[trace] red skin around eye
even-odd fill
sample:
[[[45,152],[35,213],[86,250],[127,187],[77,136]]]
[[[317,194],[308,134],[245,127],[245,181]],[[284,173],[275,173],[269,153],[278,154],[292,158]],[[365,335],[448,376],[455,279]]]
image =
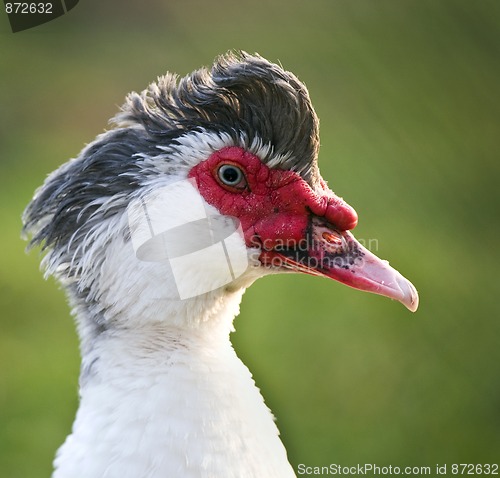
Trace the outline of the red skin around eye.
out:
[[[413,312],[418,306],[418,295],[413,285],[391,267],[362,246],[348,231],[356,226],[357,220],[356,212],[328,188],[325,182],[321,179],[315,191],[295,172],[269,168],[250,152],[238,147],[227,147],[214,153],[208,158],[191,169],[189,176],[197,181],[198,189],[207,202],[218,209],[220,213],[238,218],[242,226],[247,246],[260,248],[259,259],[261,264],[280,270],[287,269],[330,278],[352,287],[389,297],[400,301]],[[231,164],[240,168],[245,174],[246,188],[243,181],[238,188],[225,186],[218,178],[218,170],[222,164]]]
[[[323,218],[341,231],[354,228],[357,222],[357,216],[354,210],[328,188],[325,182],[321,180],[321,191],[316,192],[294,171],[271,169],[261,162],[257,156],[239,147],[226,147],[214,153],[206,160],[193,167],[189,174],[189,178],[195,178],[200,192],[207,202],[218,209],[220,213],[238,218],[241,223],[247,245],[255,245],[256,240],[266,249],[272,249],[277,242],[282,245],[288,242],[295,244],[305,237],[311,214]],[[223,164],[231,164],[239,166],[245,174],[247,186],[243,191],[224,187],[217,178],[217,170]]]

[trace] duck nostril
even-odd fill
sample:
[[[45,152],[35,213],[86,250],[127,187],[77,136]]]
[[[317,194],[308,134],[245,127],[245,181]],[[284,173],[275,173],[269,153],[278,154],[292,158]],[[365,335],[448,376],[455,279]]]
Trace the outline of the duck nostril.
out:
[[[343,241],[342,238],[335,234],[334,233],[326,231],[322,233],[322,237],[324,240],[330,244],[334,245],[341,246],[343,245]]]

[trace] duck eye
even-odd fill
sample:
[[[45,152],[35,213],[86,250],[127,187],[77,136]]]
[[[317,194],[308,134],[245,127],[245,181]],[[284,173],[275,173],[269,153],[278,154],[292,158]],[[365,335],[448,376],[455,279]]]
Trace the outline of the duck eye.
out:
[[[247,185],[245,176],[242,170],[238,167],[232,164],[224,164],[220,166],[217,172],[219,180],[224,185],[234,188],[240,189],[244,189]]]

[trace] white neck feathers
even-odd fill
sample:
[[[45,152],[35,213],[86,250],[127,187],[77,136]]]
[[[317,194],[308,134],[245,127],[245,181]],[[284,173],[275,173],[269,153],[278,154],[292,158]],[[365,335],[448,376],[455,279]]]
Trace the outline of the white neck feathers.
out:
[[[158,323],[131,328],[112,329],[102,333],[95,341],[92,348],[83,359],[84,376],[82,382],[81,401],[73,431],[57,454],[54,478],[128,478],[161,478],[256,477],[279,478],[295,476],[289,463],[272,416],[246,367],[237,357],[229,340],[230,320],[208,321],[196,329]],[[232,300],[238,302],[241,292]],[[234,303],[228,309],[234,313]]]

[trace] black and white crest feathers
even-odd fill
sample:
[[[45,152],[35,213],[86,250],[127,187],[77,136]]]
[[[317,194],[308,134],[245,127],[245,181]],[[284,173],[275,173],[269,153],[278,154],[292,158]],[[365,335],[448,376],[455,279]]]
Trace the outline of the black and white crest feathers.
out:
[[[228,134],[238,145],[243,137],[248,144],[241,146],[250,146],[256,139],[269,148],[268,156],[260,158],[265,162],[280,158],[273,166],[282,169],[291,169],[299,173],[307,182],[314,183],[318,175],[316,162],[319,148],[319,123],[305,86],[291,73],[261,57],[242,53],[238,55],[229,54],[219,57],[210,69],[202,68],[178,80],[175,75],[167,74],[140,94],[133,93],[129,95],[121,113],[116,118],[117,124],[128,125],[141,124],[152,137],[156,137],[159,143],[172,140],[194,130],[200,130]]]
[[[121,112],[113,120],[115,128],[99,136],[74,159],[66,163],[49,176],[26,209],[24,216],[24,231],[32,234],[31,245],[41,244],[57,253],[52,255],[53,267],[66,261],[79,262],[72,249],[92,235],[92,229],[107,218],[125,209],[132,196],[140,189],[146,175],[151,173],[150,168],[146,173],[145,158],[161,157],[163,161],[169,161],[168,151],[174,151],[191,134],[207,133],[230,140],[232,144],[250,148],[260,144],[261,160],[274,168],[294,170],[314,187],[319,177],[317,159],[319,144],[319,125],[306,88],[293,74],[257,55],[229,53],[218,58],[210,69],[202,68],[180,79],[171,74],[165,75],[143,92],[129,94]]]

